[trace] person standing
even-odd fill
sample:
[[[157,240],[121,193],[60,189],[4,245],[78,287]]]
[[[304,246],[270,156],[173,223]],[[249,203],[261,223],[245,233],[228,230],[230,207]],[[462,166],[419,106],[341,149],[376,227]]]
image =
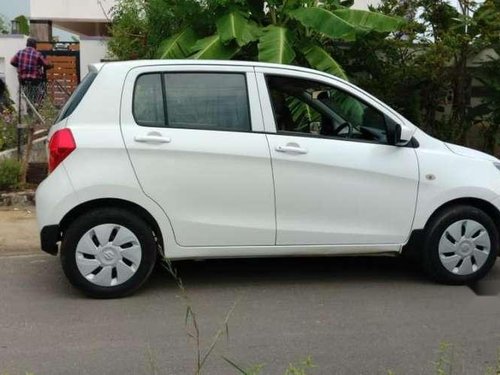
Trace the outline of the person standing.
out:
[[[11,60],[11,65],[17,68],[19,82],[26,95],[33,105],[39,105],[44,95],[44,84],[45,70],[52,68],[52,65],[40,52],[36,50],[37,42],[35,38],[28,38],[26,48],[19,50]]]

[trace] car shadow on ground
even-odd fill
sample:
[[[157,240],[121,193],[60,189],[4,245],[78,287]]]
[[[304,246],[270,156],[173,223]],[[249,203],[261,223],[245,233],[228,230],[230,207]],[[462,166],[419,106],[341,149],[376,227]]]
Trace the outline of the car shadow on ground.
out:
[[[364,286],[368,284],[388,284],[397,283],[403,285],[438,285],[426,276],[419,262],[400,257],[370,256],[359,256],[357,257],[308,257],[236,259],[216,259],[197,261],[190,260],[173,262],[173,266],[184,283],[192,287],[208,285],[212,286],[235,287],[249,285],[303,284],[320,282],[343,283],[350,286]],[[500,294],[500,258],[496,265],[483,280],[467,286],[477,295],[482,296],[495,296]],[[158,264],[143,292],[165,288],[166,286],[177,287],[170,273],[164,265]]]
[[[401,257],[373,256],[359,256],[355,257],[308,257],[233,259],[214,259],[199,261],[190,260],[176,261],[171,263],[184,284],[190,289],[211,287],[234,288],[258,286],[263,287],[272,287],[281,285],[334,284],[349,288],[363,288],[370,285],[386,285],[397,284],[404,287],[418,286],[425,287],[437,285],[427,277],[418,263]],[[152,294],[178,292],[178,287],[173,277],[164,265],[158,264],[152,274],[149,281],[133,295],[144,297]],[[493,270],[481,282],[468,286],[477,296],[495,296],[500,294],[500,258]],[[68,298],[82,297],[82,294],[70,286],[62,272],[57,272],[57,280],[53,279],[54,275],[49,272],[47,283],[60,286],[53,291]]]
[[[190,289],[196,289],[209,287],[234,288],[258,286],[263,287],[276,287],[282,285],[335,284],[353,288],[364,287],[369,284],[381,284],[428,285],[432,284],[417,264],[400,257],[391,257],[359,256],[357,257],[307,257],[232,259],[213,259],[200,261],[186,260],[172,262],[174,268],[185,285]],[[33,283],[34,289],[43,286],[45,294],[51,290],[58,297],[73,299],[83,297],[82,293],[70,285],[60,267],[59,259],[48,256],[30,261],[30,272],[36,272],[48,266],[56,272],[41,272],[41,278],[26,277],[29,283]],[[133,295],[143,298],[156,294],[178,292],[178,287],[173,277],[162,263],[158,262],[148,282]]]
[[[235,286],[261,284],[288,284],[324,282],[344,282],[352,284],[379,283],[410,283],[426,284],[431,283],[417,264],[398,257],[320,257],[306,258],[302,257],[286,258],[225,259],[215,259],[200,261],[179,261],[173,262],[173,266],[184,283],[194,287],[209,284],[213,286]],[[164,288],[166,280],[170,286],[175,286],[172,276],[165,266],[158,265],[144,291]]]

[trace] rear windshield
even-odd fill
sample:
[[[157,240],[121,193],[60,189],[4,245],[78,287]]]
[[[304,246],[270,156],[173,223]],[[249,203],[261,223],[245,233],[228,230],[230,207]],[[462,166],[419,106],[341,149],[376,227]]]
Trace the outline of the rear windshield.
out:
[[[96,72],[89,72],[84,78],[75,90],[66,103],[60,112],[56,120],[56,124],[66,118],[71,115],[71,114],[76,108],[90,87],[96,77],[98,73]]]

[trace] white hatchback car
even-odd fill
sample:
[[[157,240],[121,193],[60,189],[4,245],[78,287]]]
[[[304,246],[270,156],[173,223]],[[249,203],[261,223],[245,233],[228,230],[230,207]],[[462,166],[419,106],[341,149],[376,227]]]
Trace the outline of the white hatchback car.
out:
[[[159,60],[120,62],[94,65],[61,112],[49,135],[49,177],[38,187],[36,199],[42,250],[55,255],[60,251],[63,270],[70,281],[92,297],[115,297],[131,293],[147,280],[159,255],[171,259],[200,258],[372,254],[399,254],[413,248],[421,257],[425,270],[437,281],[454,284],[472,283],[485,275],[495,263],[499,247],[500,209],[500,163],[494,157],[432,138],[380,101],[351,84],[327,74],[294,66],[230,61]]]

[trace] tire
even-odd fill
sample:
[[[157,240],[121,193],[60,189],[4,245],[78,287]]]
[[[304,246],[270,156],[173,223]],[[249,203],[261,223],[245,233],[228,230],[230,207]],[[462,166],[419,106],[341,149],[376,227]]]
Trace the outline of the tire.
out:
[[[64,234],[61,246],[61,262],[63,270],[66,276],[73,285],[87,295],[94,298],[117,298],[132,294],[146,282],[155,266],[157,254],[157,246],[151,228],[140,218],[124,209],[114,208],[99,208],[86,213],[76,219],[68,228]]]
[[[453,285],[461,285],[473,283],[483,278],[494,265],[499,249],[499,235],[498,230],[492,218],[483,211],[473,206],[458,205],[444,209],[427,225],[424,242],[424,250],[422,260],[423,268],[433,280],[441,283]]]

